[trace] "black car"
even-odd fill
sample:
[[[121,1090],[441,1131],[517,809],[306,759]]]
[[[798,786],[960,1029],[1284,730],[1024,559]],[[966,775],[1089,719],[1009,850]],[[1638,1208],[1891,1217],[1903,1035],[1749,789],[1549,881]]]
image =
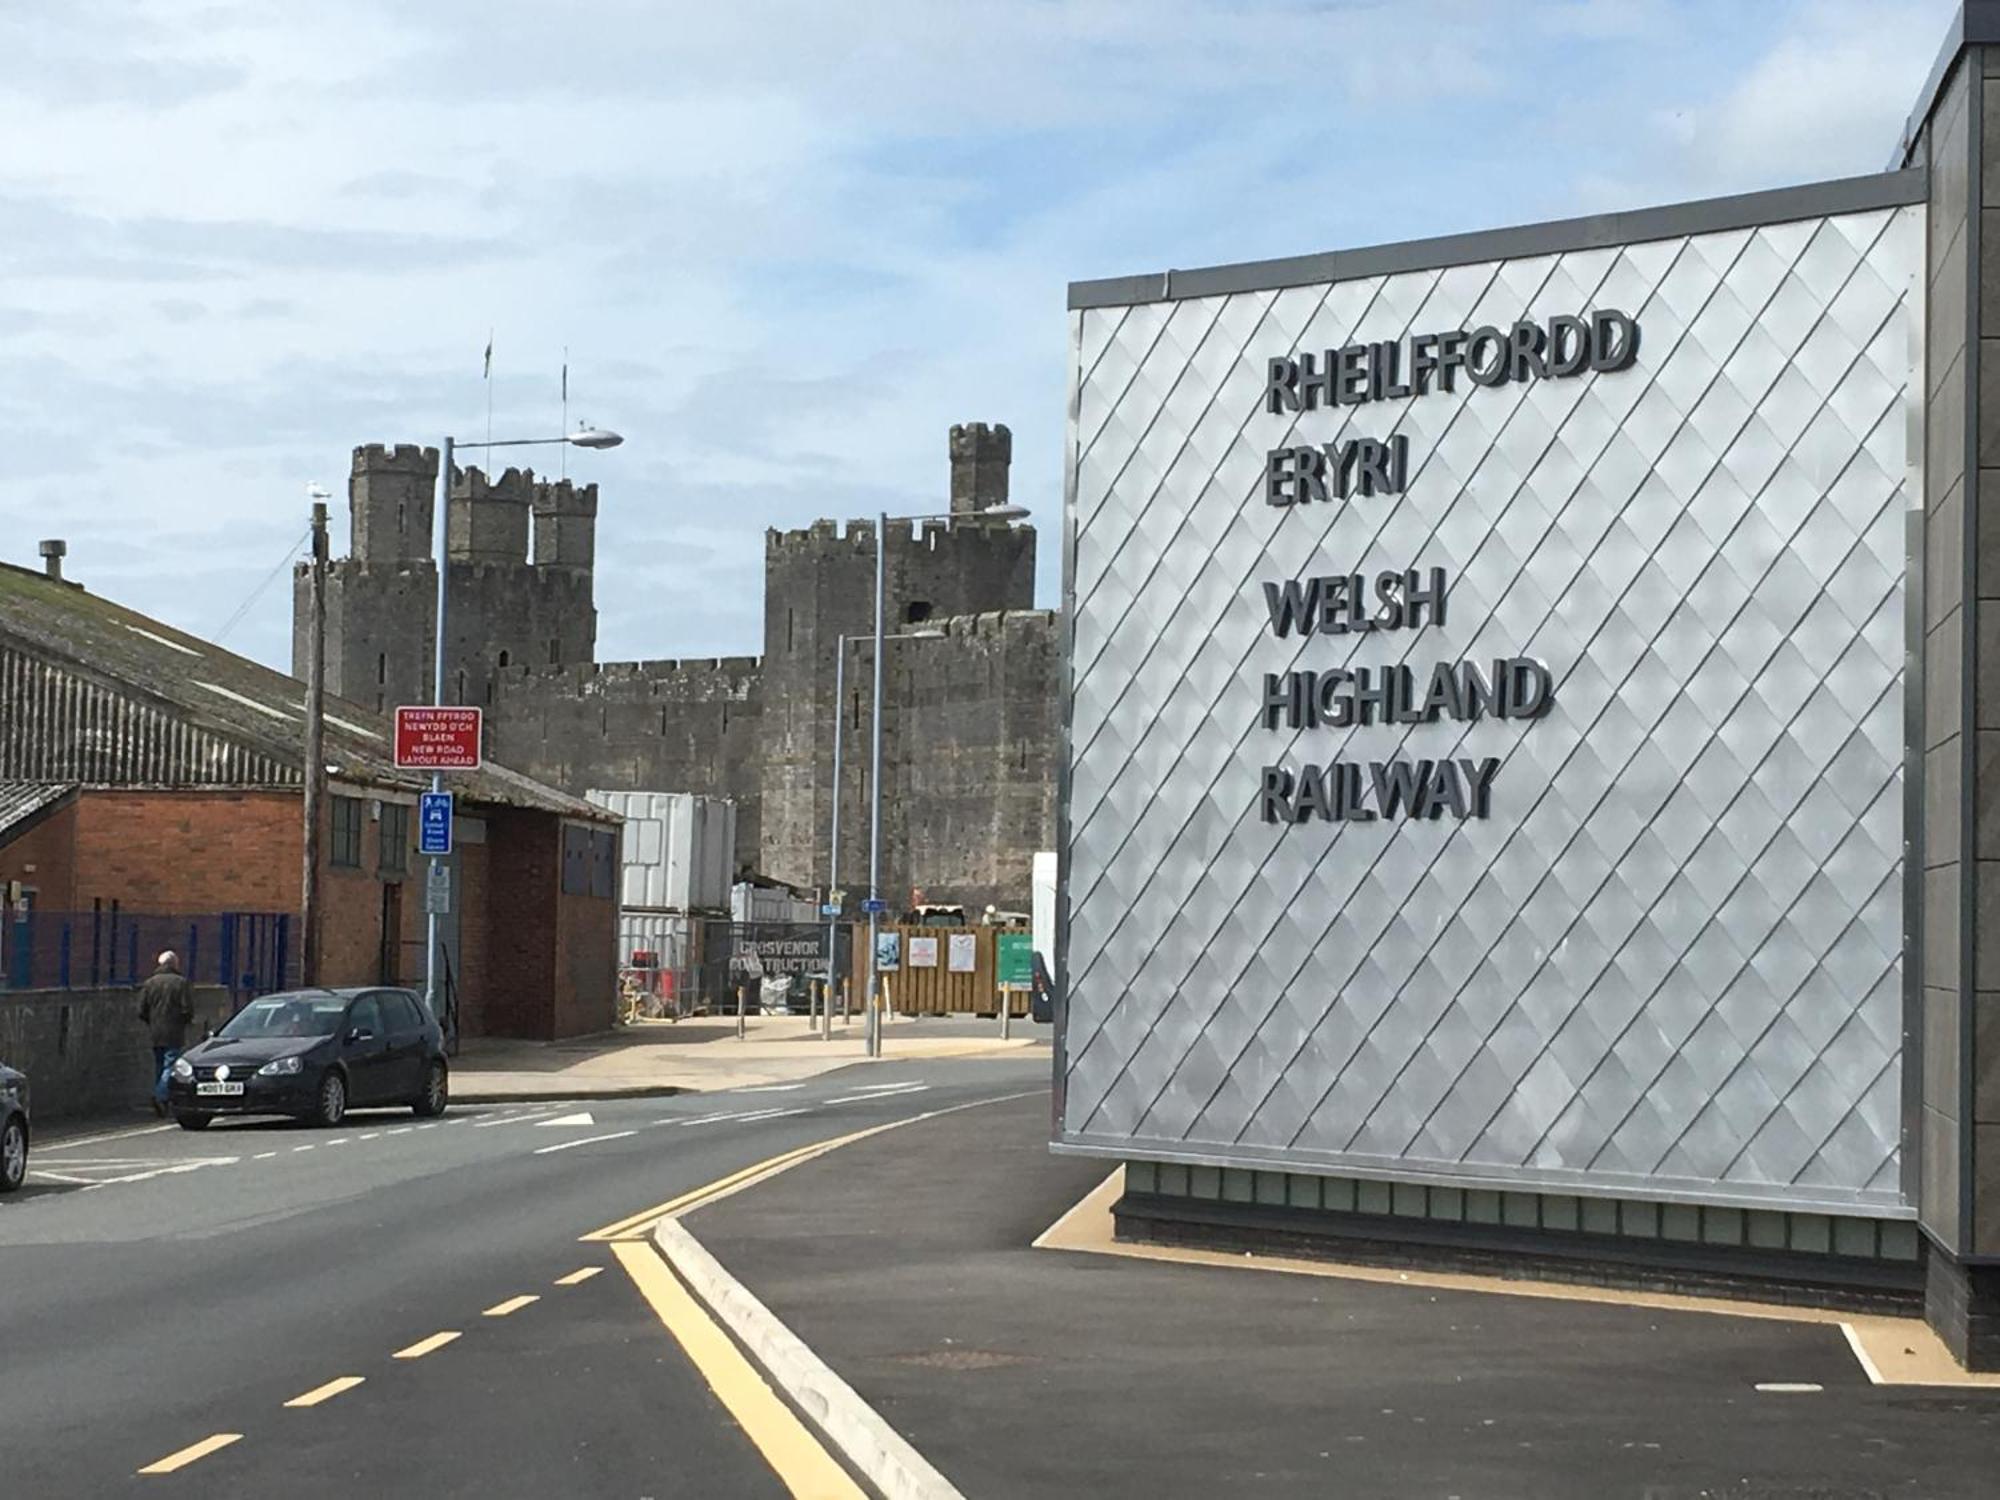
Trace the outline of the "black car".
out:
[[[29,1143],[29,1091],[27,1077],[18,1071],[0,1062],[0,1192],[11,1192],[21,1187],[26,1178]]]
[[[209,1038],[184,1052],[171,1069],[168,1101],[178,1123],[187,1130],[203,1130],[216,1115],[282,1114],[325,1126],[337,1125],[350,1107],[407,1105],[422,1117],[442,1115],[448,1103],[448,1067],[441,1028],[414,992],[393,988],[311,989],[270,995],[251,1002]]]

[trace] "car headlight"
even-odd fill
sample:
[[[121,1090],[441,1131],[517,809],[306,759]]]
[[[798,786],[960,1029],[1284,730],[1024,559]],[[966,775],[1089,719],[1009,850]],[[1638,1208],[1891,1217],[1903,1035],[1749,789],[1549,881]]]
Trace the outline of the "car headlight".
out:
[[[176,1080],[187,1081],[193,1079],[195,1075],[193,1064],[184,1057],[176,1060],[172,1068],[172,1075]]]
[[[298,1074],[302,1069],[302,1059],[298,1056],[294,1055],[276,1059],[263,1065],[258,1071],[258,1076],[285,1076]]]

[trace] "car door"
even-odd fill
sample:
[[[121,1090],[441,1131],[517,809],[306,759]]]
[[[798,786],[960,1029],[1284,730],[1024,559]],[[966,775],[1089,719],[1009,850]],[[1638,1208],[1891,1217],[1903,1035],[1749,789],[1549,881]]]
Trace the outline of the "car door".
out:
[[[414,994],[401,989],[380,992],[381,1008],[389,1028],[394,1096],[398,1102],[415,1100],[423,1085],[429,1050],[422,1009]]]
[[[357,997],[348,1009],[341,1054],[348,1075],[350,1103],[356,1105],[378,1104],[388,1099],[393,1095],[393,1071],[389,1030],[377,995],[372,992]]]

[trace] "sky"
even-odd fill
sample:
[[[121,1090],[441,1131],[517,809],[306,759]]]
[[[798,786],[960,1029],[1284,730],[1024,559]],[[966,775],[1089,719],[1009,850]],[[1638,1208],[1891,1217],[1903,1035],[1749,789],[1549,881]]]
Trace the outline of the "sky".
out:
[[[333,552],[347,551],[346,478],[354,445],[484,437],[511,437],[555,434],[566,349],[571,416],[625,433],[622,449],[568,454],[568,474],[601,484],[597,589],[600,660],[747,654],[761,649],[763,531],[836,518],[945,508],[950,424],[1004,421],[1014,432],[1013,495],[1040,529],[1039,604],[1058,598],[1068,281],[1361,246],[1883,170],[1954,14],[1956,0],[880,0],[832,5],[801,0],[319,0],[312,6],[205,0],[68,0],[0,10],[0,458],[0,560],[35,566],[38,538],[67,538],[70,576],[146,613],[288,668],[291,596],[283,564],[304,537],[310,482],[335,491]]]

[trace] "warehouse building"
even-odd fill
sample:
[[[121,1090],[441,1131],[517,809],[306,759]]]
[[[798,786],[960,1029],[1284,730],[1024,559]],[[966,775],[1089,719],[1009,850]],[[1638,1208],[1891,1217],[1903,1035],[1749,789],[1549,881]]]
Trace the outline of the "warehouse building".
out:
[[[42,573],[0,563],[0,883],[14,895],[0,941],[0,980],[12,988],[89,988],[142,980],[160,946],[185,952],[194,978],[238,991],[273,988],[297,977],[302,853],[303,684],[98,596],[63,577],[58,552]],[[461,1034],[549,1038],[602,1030],[614,1022],[618,818],[499,766],[449,775],[457,799],[450,910],[443,919],[443,961]],[[371,709],[330,699],[325,734],[329,792],[320,842],[321,982],[422,984],[425,971],[425,895],[413,828],[423,777],[394,768],[389,724]]]

